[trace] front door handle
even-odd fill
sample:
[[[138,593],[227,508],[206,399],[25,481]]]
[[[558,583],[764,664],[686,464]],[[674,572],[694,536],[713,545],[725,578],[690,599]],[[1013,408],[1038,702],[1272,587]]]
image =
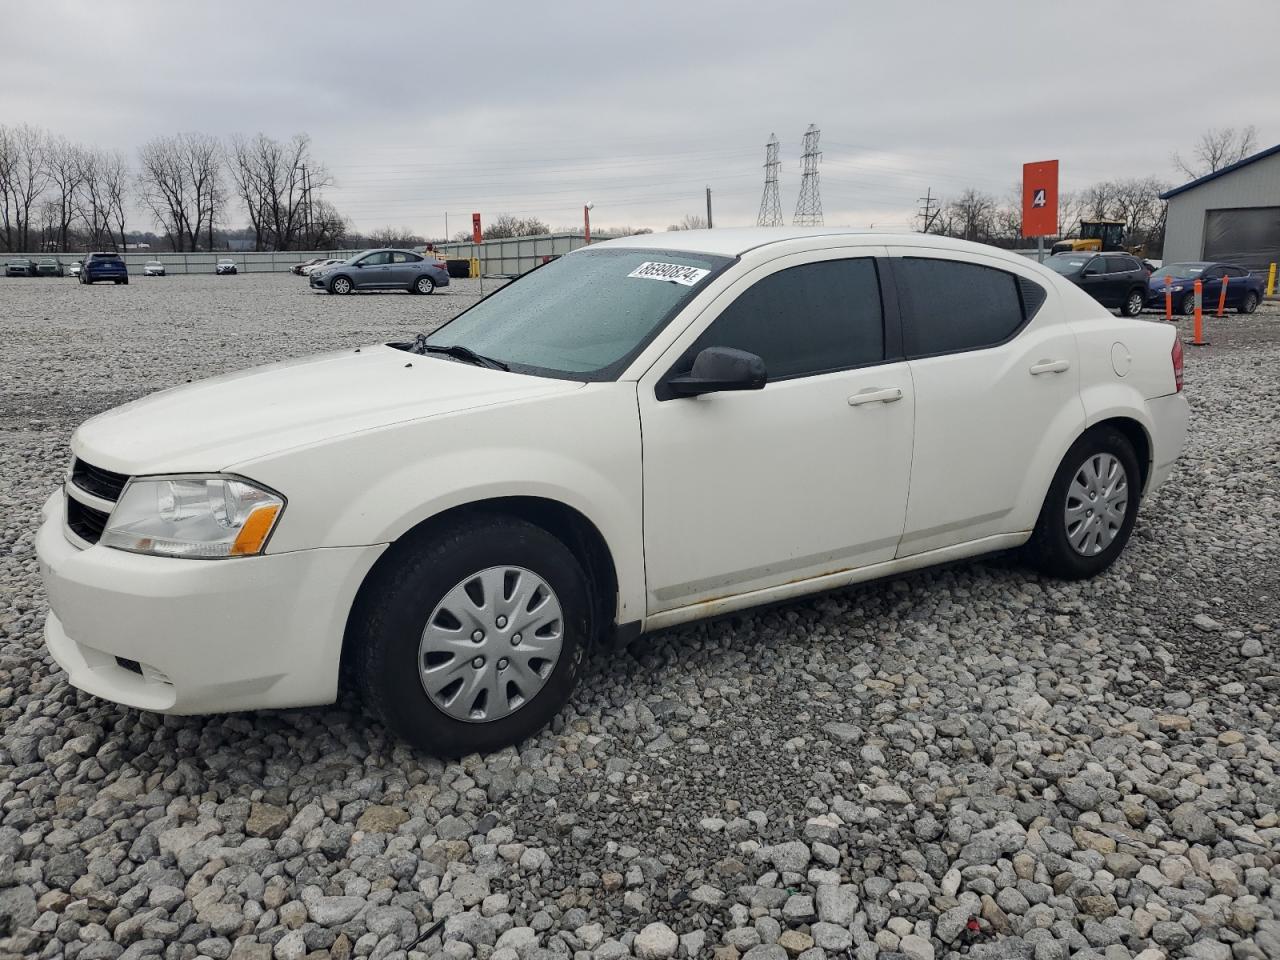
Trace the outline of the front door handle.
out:
[[[1047,373],[1059,373],[1067,371],[1071,365],[1068,360],[1048,360],[1046,359],[1035,362],[1030,368],[1031,375],[1039,375]]]
[[[872,387],[859,392],[847,398],[850,406],[855,406],[874,402],[889,403],[899,400],[903,397],[903,391],[898,387],[886,388]]]

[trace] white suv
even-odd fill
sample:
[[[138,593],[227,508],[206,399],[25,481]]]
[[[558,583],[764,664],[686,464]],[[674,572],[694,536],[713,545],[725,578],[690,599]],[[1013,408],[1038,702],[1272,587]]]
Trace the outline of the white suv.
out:
[[[1024,258],[984,246],[928,236],[747,228],[636,237],[586,247],[527,274],[427,336],[264,367],[167,391],[95,417],[76,431],[66,487],[49,499],[37,544],[50,601],[46,643],[78,688],[139,708],[188,714],[333,702],[344,663],[368,702],[399,734],[431,753],[454,755],[508,745],[541,728],[566,702],[592,644],[976,554],[1021,546],[1039,570],[1067,578],[1091,576],[1110,566],[1130,536],[1142,495],[1165,479],[1182,447],[1188,414],[1181,390],[1181,348],[1172,325],[1115,317],[1066,280]]]

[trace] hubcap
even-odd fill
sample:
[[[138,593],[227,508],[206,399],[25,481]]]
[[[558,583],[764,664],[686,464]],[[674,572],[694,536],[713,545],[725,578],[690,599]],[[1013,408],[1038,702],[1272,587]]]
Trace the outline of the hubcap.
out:
[[[418,288],[420,292],[427,293],[433,289],[433,282],[428,278],[423,278],[418,281]]]
[[[345,294],[349,291],[350,286],[349,282],[344,279],[340,279],[334,282],[334,288],[337,292]]]
[[[532,700],[550,678],[563,646],[563,614],[558,598],[548,584],[534,572],[521,567],[501,566],[479,571],[456,584],[436,606],[425,626],[419,649],[419,672],[423,689],[437,707],[453,719],[469,722],[493,722],[508,716]]]
[[[1131,295],[1129,303],[1129,313],[1132,315],[1136,315],[1141,311],[1143,304],[1143,297],[1139,294],[1136,293]]]
[[[1091,455],[1077,470],[1068,488],[1064,516],[1067,539],[1075,551],[1084,556],[1094,556],[1108,548],[1116,538],[1124,522],[1128,504],[1127,474],[1121,462],[1109,452]]]

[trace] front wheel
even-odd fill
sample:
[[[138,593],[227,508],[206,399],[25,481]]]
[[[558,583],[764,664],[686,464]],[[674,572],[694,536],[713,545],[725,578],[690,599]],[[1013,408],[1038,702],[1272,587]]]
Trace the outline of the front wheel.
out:
[[[425,295],[429,295],[433,293],[435,288],[435,284],[432,278],[428,276],[420,276],[415,282],[413,290],[418,294]]]
[[[352,284],[350,279],[344,276],[340,276],[331,281],[329,288],[331,293],[341,295],[345,295],[351,293],[352,289]]]
[[[495,750],[519,742],[544,727],[567,702],[584,663],[593,627],[588,579],[572,553],[557,537],[526,521],[497,515],[481,515],[457,521],[430,538],[397,544],[363,591],[351,617],[346,641],[364,702],[397,734],[426,753],[447,757]]]
[[[1244,314],[1251,314],[1255,312],[1259,303],[1259,299],[1257,294],[1251,290],[1246,292],[1245,296],[1240,306],[1237,308],[1239,313]]]
[[[1183,298],[1181,302],[1180,312],[1185,317],[1190,317],[1194,316],[1195,306],[1195,302],[1194,293],[1188,293]]]
[[[1141,313],[1145,305],[1145,292],[1138,289],[1133,289],[1129,294],[1125,302],[1122,307],[1122,314],[1127,317],[1136,317]]]
[[[1101,573],[1113,563],[1126,545],[1135,523],[1141,492],[1141,477],[1137,459],[1130,441],[1116,429],[1104,427],[1089,431],[1074,443],[1061,463],[1047,493],[1035,530],[1025,549],[1031,564],[1045,574],[1066,579],[1083,579]]]

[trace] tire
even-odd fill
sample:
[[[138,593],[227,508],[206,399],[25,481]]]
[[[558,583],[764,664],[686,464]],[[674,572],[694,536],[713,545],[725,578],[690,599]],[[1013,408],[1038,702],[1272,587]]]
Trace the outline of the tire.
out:
[[[1058,469],[1050,486],[1034,531],[1025,549],[1028,561],[1038,570],[1049,576],[1070,580],[1092,577],[1106,570],[1121,553],[1131,534],[1137,515],[1141,493],[1141,476],[1136,455],[1129,440],[1115,428],[1101,427],[1088,431],[1071,446]],[[1106,488],[1114,491],[1111,502],[1116,503],[1118,493],[1124,497],[1122,515],[1108,517],[1119,524],[1098,521],[1108,515],[1099,510],[1089,514],[1096,502],[1107,502]],[[1098,501],[1075,496],[1089,488],[1087,470],[1101,466],[1104,477]],[[1076,521],[1069,519],[1066,512],[1077,502],[1087,512]],[[1116,487],[1116,476],[1108,468],[1112,466],[1123,473],[1124,487]],[[1073,539],[1084,543],[1083,550],[1072,544]],[[1077,477],[1082,474],[1084,483],[1077,484]],[[1089,524],[1084,528],[1076,527],[1075,523]]]
[[[1121,308],[1122,315],[1128,317],[1136,317],[1140,315],[1145,306],[1145,291],[1138,288],[1134,288],[1129,293],[1124,303]]]
[[[587,577],[569,549],[550,533],[523,520],[481,513],[458,520],[431,536],[396,544],[362,590],[349,622],[346,642],[357,685],[367,706],[395,733],[424,752],[445,758],[495,750],[520,742],[544,727],[567,702],[586,660],[593,634],[591,595]],[[523,581],[525,590],[539,579],[559,606],[560,647],[553,661],[526,654],[526,673],[513,668],[521,639],[513,609],[510,624],[478,612],[472,596],[469,609],[478,618],[465,623],[447,611],[468,600],[458,591],[476,587],[479,576],[500,577],[504,587]],[[459,630],[459,642],[446,637],[445,644],[465,643],[460,654],[430,651],[428,627],[434,621],[437,634]],[[522,677],[530,679],[530,697],[509,699]],[[433,669],[442,671],[435,680],[435,695],[428,694],[422,674]],[[489,686],[468,691],[466,684],[483,676],[491,678]],[[499,568],[520,568],[520,581],[494,571]],[[466,629],[487,623],[480,641]],[[486,608],[492,591],[484,590]],[[466,659],[477,650],[476,661]]]
[[[1246,292],[1245,296],[1237,310],[1239,314],[1251,314],[1255,312],[1259,303],[1259,299],[1257,294],[1251,290]]]
[[[333,294],[342,295],[350,294],[353,290],[353,285],[350,279],[345,276],[338,276],[331,280],[329,286],[329,292]]]
[[[1194,316],[1194,293],[1188,293],[1183,296],[1180,306],[1180,313],[1185,317],[1190,317]]]
[[[429,295],[433,293],[435,289],[435,281],[430,277],[425,275],[417,278],[415,281],[412,289],[415,293],[423,295]]]

